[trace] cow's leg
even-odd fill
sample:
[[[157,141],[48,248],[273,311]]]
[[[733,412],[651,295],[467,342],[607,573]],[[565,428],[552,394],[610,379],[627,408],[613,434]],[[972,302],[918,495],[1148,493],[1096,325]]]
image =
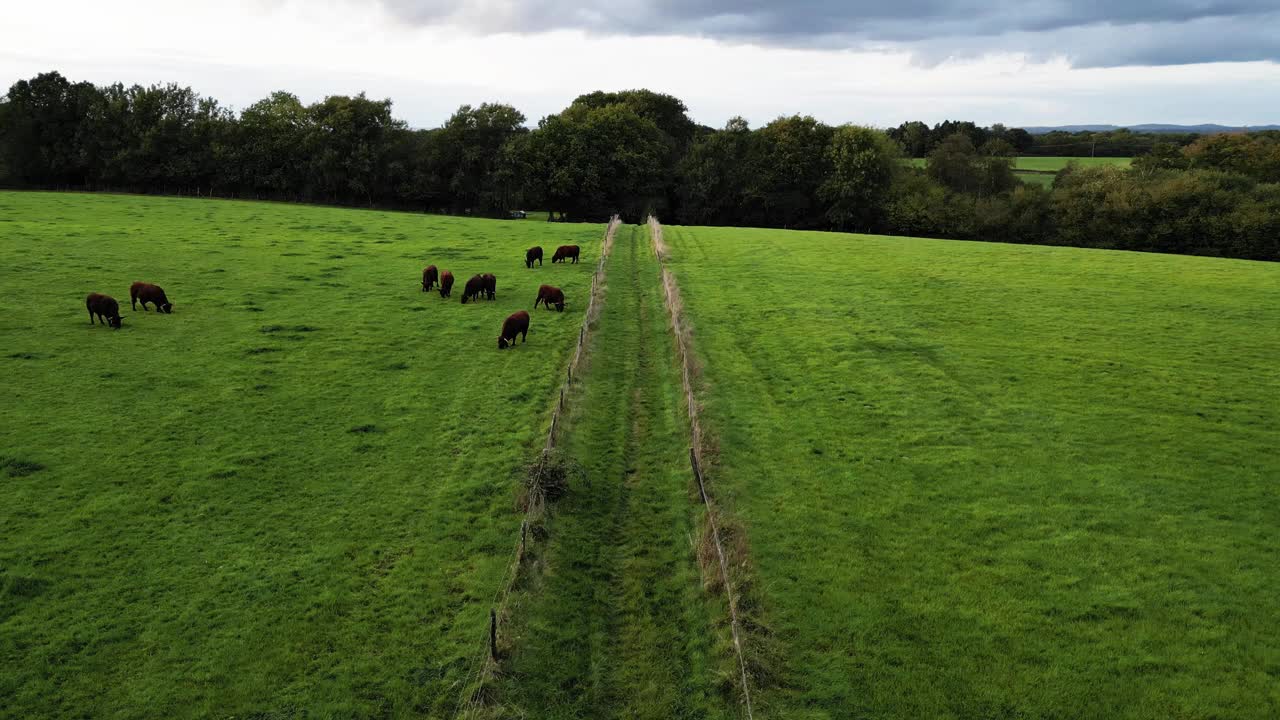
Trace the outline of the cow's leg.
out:
[[[92,310],[88,310],[88,314],[90,318],[90,323],[95,325],[94,320],[94,314]]]
[[[131,310],[136,312],[136,297],[131,297]]]

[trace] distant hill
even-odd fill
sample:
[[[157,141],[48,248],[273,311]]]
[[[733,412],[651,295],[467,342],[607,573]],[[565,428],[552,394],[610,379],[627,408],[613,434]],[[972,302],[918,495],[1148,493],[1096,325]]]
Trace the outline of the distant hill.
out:
[[[1191,133],[1210,134],[1232,132],[1271,130],[1280,130],[1280,125],[1240,126],[1229,126],[1214,124],[1186,125],[1162,124],[1141,124],[1128,126],[1108,125],[1076,125],[1023,127],[1027,132],[1036,135],[1057,131],[1072,132],[1104,132],[1125,129],[1135,132],[1154,133]]]

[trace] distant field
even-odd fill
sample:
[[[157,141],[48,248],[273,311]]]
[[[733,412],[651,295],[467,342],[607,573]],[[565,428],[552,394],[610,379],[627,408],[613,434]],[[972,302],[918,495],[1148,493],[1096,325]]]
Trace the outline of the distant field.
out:
[[[1280,265],[1176,256],[769,230],[667,227],[666,234],[703,364],[705,415],[720,450],[716,489],[746,525],[766,618],[785,655],[782,681],[759,692],[760,717],[1270,718],[1280,716],[1280,484],[1280,365]]]
[[[1074,162],[1084,167],[1107,166],[1129,167],[1132,163],[1133,158],[1095,157],[1042,157],[1020,156],[1015,159],[1014,170],[1056,172],[1064,168],[1070,163]],[[909,163],[916,167],[927,167],[927,158],[910,158]]]
[[[1132,164],[1132,158],[1108,157],[1042,157],[1020,156],[1015,160],[1015,170],[1022,170],[1056,172],[1064,168],[1071,163],[1075,163],[1083,167],[1111,166],[1127,168]]]
[[[476,220],[274,204],[63,194],[0,193],[0,361],[6,390],[0,413],[0,714],[9,717],[446,717],[452,715],[465,676],[482,654],[489,602],[502,580],[519,522],[512,503],[513,474],[539,445],[563,368],[576,339],[602,226]],[[541,282],[560,284],[570,301],[566,313],[537,313],[526,345],[498,353],[495,340],[503,317],[517,308],[529,308]],[[176,306],[173,315],[129,311],[128,286],[134,279],[161,283]],[[524,248],[568,242],[584,247],[582,264],[523,268]],[[124,329],[90,326],[83,301],[89,291],[106,292],[123,301]],[[420,271],[429,262],[452,270],[459,280],[452,301],[420,292]],[[496,302],[460,305],[462,286],[469,275],[486,270],[499,277]]]

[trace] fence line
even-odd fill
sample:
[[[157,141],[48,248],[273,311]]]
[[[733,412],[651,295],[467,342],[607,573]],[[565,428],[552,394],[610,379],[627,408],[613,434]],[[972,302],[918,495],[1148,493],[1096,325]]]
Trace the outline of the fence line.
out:
[[[483,690],[496,674],[498,663],[498,628],[500,619],[505,619],[510,594],[519,577],[530,541],[528,534],[530,524],[540,518],[543,508],[529,502],[522,518],[512,560],[508,567],[506,579],[491,603],[489,627],[484,639],[483,659],[477,661],[477,670],[467,678],[456,713],[459,717],[473,713],[484,704]],[[539,466],[545,464],[551,451],[555,448],[562,413],[566,410],[566,395],[573,383],[575,373],[582,359],[584,346],[589,337],[590,326],[600,314],[605,264],[612,250],[615,235],[622,223],[618,215],[614,215],[608,223],[601,244],[600,255],[591,279],[591,288],[574,352],[567,366],[565,378],[560,388],[558,401],[553,409],[545,443],[537,461]]]
[[[737,596],[730,578],[714,502],[706,487],[702,470],[702,452],[703,440],[694,388],[695,361],[691,347],[691,339],[685,319],[679,289],[674,276],[666,266],[667,248],[660,223],[652,214],[647,222],[655,255],[660,265],[665,304],[669,314],[680,362],[683,388],[685,395],[691,435],[690,463],[706,513],[718,559],[721,578],[728,600],[731,632],[734,650],[739,665],[741,686],[748,720],[752,720],[753,713],[745,660],[742,646]]]

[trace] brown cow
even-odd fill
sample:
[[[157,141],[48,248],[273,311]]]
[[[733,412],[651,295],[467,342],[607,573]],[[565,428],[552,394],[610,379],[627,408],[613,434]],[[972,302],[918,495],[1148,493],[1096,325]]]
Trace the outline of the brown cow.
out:
[[[484,291],[488,300],[494,300],[496,297],[496,277],[492,274],[485,273],[481,276],[484,283]]]
[[[539,246],[530,247],[526,252],[526,264],[527,268],[532,269],[534,261],[536,260],[539,266],[542,266],[543,256],[543,249]]]
[[[438,272],[436,266],[432,265],[425,268],[422,275],[422,286],[423,292],[429,292],[438,281]]]
[[[578,245],[563,245],[558,247],[553,256],[552,261],[554,263],[558,261],[563,262],[571,257],[574,264],[578,263],[580,250]]]
[[[131,306],[132,310],[136,311],[136,304],[140,302],[146,312],[148,302],[155,304],[157,310],[166,313],[171,313],[173,306],[167,298],[163,289],[153,284],[140,282],[135,282],[130,286]]]
[[[97,293],[90,293],[86,299],[86,306],[90,318],[91,324],[95,324],[95,314],[98,321],[113,328],[119,329],[122,324],[122,319],[119,313],[119,307],[117,301],[109,296]]]
[[[564,306],[564,295],[560,288],[547,285],[541,285],[534,305],[535,310],[541,302],[548,309],[554,304],[557,310],[563,312]]]
[[[527,343],[527,335],[530,319],[529,313],[525,311],[518,311],[507,317],[503,323],[501,333],[498,339],[498,349],[504,349],[509,346],[514,347],[516,336],[520,335],[523,342]]]
[[[450,271],[444,270],[440,277],[439,284],[439,291],[442,298],[446,298],[450,297],[452,287],[454,283],[454,276]]]
[[[484,295],[485,279],[480,275],[475,275],[467,281],[464,287],[464,293],[461,299],[461,303],[465,304],[470,300],[478,300]]]

